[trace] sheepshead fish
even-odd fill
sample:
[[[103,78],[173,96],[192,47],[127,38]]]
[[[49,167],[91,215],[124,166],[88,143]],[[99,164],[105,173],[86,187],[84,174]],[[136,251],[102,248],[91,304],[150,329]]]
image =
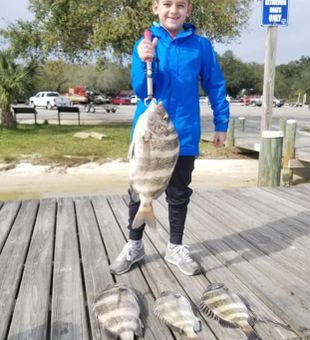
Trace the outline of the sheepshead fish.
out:
[[[208,286],[202,297],[199,307],[204,312],[210,317],[218,321],[224,327],[240,328],[245,333],[249,340],[261,340],[252,327],[255,321],[255,318],[249,306],[246,302],[243,297],[235,293],[231,293],[225,285],[221,283],[213,283]]]
[[[93,306],[93,310],[106,334],[113,339],[130,340],[134,340],[134,335],[141,336],[143,335],[143,325],[139,317],[140,309],[137,296],[132,289],[123,284],[115,284],[107,287],[96,299]]]
[[[167,290],[162,292],[159,298],[155,302],[153,311],[156,316],[163,322],[172,329],[187,337],[187,339],[200,339],[196,332],[200,331],[201,327],[200,320],[195,316],[190,303],[186,298],[179,293],[173,291]]]
[[[173,124],[164,108],[162,103],[156,104],[153,99],[145,112],[139,118],[134,131],[132,141],[129,150],[129,183],[134,192],[139,195],[140,202],[140,206],[132,224],[132,228],[137,228],[145,223],[152,227],[156,226],[155,218],[152,205],[152,201],[160,196],[165,190],[169,182],[179,155],[179,143],[177,134]]]

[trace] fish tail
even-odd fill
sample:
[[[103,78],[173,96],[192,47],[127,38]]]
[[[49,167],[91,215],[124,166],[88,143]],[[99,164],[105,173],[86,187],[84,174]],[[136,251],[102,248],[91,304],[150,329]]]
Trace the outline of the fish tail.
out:
[[[142,226],[145,222],[148,226],[155,228],[156,226],[156,222],[154,213],[152,205],[147,207],[140,207],[133,221],[132,225],[132,229],[138,228]]]
[[[247,337],[248,340],[262,340],[258,335],[250,326],[250,325],[247,326],[242,328]]]

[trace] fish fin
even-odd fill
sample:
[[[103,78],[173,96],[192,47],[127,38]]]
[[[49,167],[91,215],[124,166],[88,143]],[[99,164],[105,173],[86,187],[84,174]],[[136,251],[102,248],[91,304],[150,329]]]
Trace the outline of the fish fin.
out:
[[[228,328],[237,328],[238,326],[235,322],[222,319],[221,317],[217,317],[220,325],[223,327]]]
[[[116,333],[105,327],[103,328],[106,334],[107,335],[113,340],[114,340],[118,339],[119,335]]]
[[[166,319],[164,315],[162,315],[160,309],[159,311],[158,307],[161,307],[156,304],[156,302],[157,301],[158,304],[158,299],[155,301],[155,303],[153,309],[153,314],[163,323],[170,328],[175,331],[179,331],[179,329],[172,324],[171,323],[171,322]]]
[[[243,332],[246,334],[248,340],[263,340],[258,335],[253,329],[253,328],[249,326],[251,325],[247,325],[247,326],[242,327]]]
[[[201,323],[200,318],[199,320],[196,316],[193,328],[195,332],[197,332],[201,331]]]
[[[234,322],[228,321],[223,319],[212,311],[208,305],[206,305],[203,301],[199,304],[199,308],[206,314],[206,316],[211,318],[219,322],[220,325],[227,328],[234,328],[238,327]]]
[[[172,330],[179,331],[178,328],[177,328],[173,325],[163,316],[159,310],[158,311],[156,307],[153,310],[154,315],[162,322],[167,326],[171,328]]]
[[[168,288],[166,289],[161,291],[160,296],[161,297],[162,297],[172,294],[174,295],[177,294],[177,296],[180,296],[180,294],[174,291],[173,291]]]
[[[209,284],[205,292],[206,293],[210,291],[212,291],[218,289],[228,289],[226,288],[224,283],[216,282]]]
[[[246,298],[239,293],[235,293],[244,304],[253,317],[254,317],[254,313],[249,303]]]
[[[244,304],[246,307],[248,311],[249,316],[248,321],[251,326],[253,326],[257,320],[258,318],[256,314],[252,308],[249,303],[244,296],[243,296],[239,293],[235,293]]]
[[[135,151],[134,153],[135,149],[135,145],[134,141],[132,141],[129,147],[128,154],[128,159],[129,161],[133,159],[134,159]]]
[[[135,336],[136,335],[139,337],[143,337],[144,330],[144,326],[141,320],[139,318],[138,321],[138,328],[135,332]]]
[[[153,207],[151,206],[147,209],[139,209],[133,221],[132,225],[132,229],[135,229],[140,227],[145,223],[150,227],[155,228],[156,226],[156,220],[154,214]]]
[[[142,136],[143,142],[147,143],[151,140],[152,136],[152,133],[149,131],[145,131],[143,135]]]

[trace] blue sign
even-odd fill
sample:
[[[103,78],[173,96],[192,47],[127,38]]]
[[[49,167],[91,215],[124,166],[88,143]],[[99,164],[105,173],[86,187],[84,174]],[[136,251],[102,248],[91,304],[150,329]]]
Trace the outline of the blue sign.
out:
[[[288,1],[290,0],[262,0],[262,26],[287,26],[288,24]]]

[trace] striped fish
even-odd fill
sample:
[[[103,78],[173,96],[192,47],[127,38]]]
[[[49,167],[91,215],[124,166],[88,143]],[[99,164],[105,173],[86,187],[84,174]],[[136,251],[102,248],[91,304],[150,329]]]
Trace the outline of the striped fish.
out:
[[[132,228],[137,228],[145,223],[154,228],[156,223],[152,205],[152,201],[157,198],[165,191],[170,179],[179,155],[179,143],[177,134],[173,124],[164,108],[162,103],[156,104],[153,100],[145,112],[139,118],[134,131],[132,141],[129,150],[129,179],[130,185],[134,192],[139,195],[140,203],[139,209],[132,224]]]
[[[168,290],[162,292],[159,298],[155,302],[153,311],[156,316],[163,322],[172,329],[178,332],[182,335],[186,336],[188,340],[200,339],[196,332],[200,331],[201,327],[200,321],[194,314],[190,302],[183,296],[179,293]]]
[[[231,293],[225,285],[221,283],[213,283],[207,287],[206,291],[203,294],[199,307],[204,312],[210,317],[218,321],[221,325],[225,327],[240,328],[246,335],[249,340],[261,340],[252,327],[255,321],[255,318],[249,306],[241,296],[235,293]]]
[[[140,309],[137,296],[132,289],[123,284],[116,284],[107,287],[96,299],[93,306],[93,310],[106,334],[113,339],[130,340],[134,340],[134,335],[143,336],[143,325],[139,317]]]

